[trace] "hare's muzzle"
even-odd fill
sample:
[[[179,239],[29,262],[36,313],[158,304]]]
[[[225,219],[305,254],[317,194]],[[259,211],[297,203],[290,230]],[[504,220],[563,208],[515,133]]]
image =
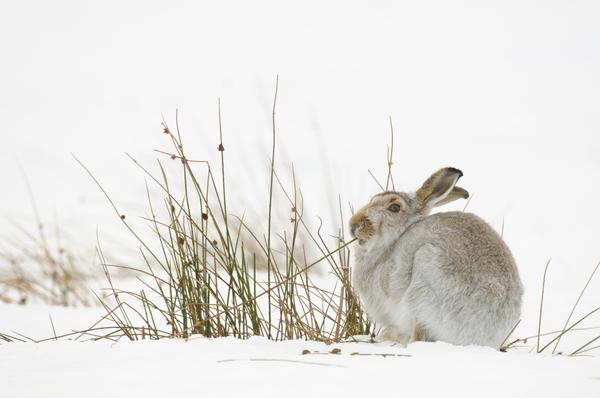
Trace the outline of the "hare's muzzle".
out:
[[[350,229],[351,235],[352,237],[356,237],[356,232],[359,226],[359,224],[357,223],[353,224],[351,224]]]
[[[363,244],[372,236],[373,232],[373,227],[371,223],[363,212],[359,211],[358,213],[354,214],[351,218],[349,222],[350,228],[350,232],[353,238],[357,238],[359,240],[359,244]]]

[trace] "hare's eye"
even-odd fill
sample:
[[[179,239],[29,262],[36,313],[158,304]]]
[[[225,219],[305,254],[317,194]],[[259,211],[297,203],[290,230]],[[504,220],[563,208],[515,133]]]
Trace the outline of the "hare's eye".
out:
[[[400,211],[401,210],[401,206],[398,204],[393,204],[388,207],[388,210],[395,213]]]

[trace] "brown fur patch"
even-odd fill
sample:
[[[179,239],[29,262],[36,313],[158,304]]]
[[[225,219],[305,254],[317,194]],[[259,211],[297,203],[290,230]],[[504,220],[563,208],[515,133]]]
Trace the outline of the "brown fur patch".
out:
[[[361,223],[360,227],[361,229],[361,233],[363,240],[367,240],[371,238],[374,234],[375,231],[372,224],[365,218],[364,218]]]
[[[373,225],[369,222],[366,216],[364,211],[365,207],[351,217],[349,223],[351,228],[355,228],[359,231],[356,236],[359,240],[365,241],[371,238],[375,232]]]
[[[428,336],[427,338],[427,333],[424,327],[420,325],[416,325],[413,334],[413,341],[429,341]]]

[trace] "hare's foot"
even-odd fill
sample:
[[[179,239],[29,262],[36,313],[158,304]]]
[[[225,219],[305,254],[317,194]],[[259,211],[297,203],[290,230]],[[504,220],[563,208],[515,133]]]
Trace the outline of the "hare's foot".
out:
[[[410,341],[410,342],[425,341],[423,342],[429,341],[433,341],[429,335],[428,334],[426,329],[422,326],[417,324],[414,328]]]
[[[394,342],[406,347],[410,340],[410,336],[407,336],[395,329],[391,328],[384,328],[380,333],[377,340],[383,341]]]

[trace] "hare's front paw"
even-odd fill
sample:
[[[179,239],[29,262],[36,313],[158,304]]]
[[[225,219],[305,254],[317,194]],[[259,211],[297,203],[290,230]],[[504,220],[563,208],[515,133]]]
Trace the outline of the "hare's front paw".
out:
[[[378,341],[384,341],[393,342],[401,345],[406,347],[410,340],[410,336],[407,336],[396,330],[392,328],[385,328],[378,334]]]

